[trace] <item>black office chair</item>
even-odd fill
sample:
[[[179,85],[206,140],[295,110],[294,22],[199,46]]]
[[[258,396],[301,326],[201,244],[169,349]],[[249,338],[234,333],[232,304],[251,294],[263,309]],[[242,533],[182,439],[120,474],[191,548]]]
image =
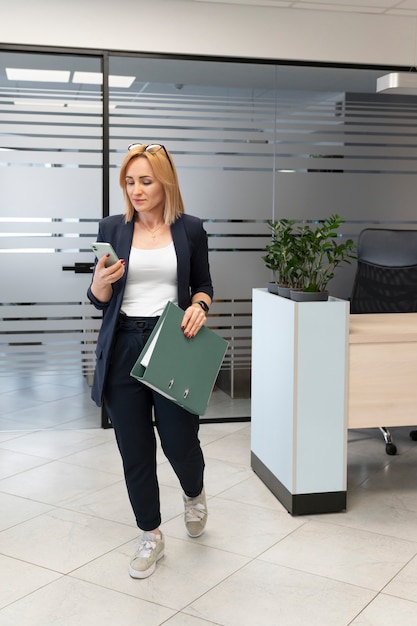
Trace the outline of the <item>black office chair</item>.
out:
[[[355,314],[372,313],[402,313],[417,312],[417,230],[383,229],[366,228],[359,234],[357,250],[357,269],[350,301],[350,312]],[[386,446],[386,454],[395,455],[397,450],[390,433],[386,427],[380,427]],[[410,437],[417,442],[417,430],[410,431]]]

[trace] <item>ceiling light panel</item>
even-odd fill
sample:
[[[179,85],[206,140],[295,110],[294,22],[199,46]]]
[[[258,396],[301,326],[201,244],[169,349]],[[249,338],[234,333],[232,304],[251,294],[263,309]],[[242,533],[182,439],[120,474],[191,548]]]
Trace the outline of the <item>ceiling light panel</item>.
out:
[[[6,74],[8,80],[19,81],[42,82],[64,83],[68,83],[70,78],[70,71],[46,70],[42,70],[19,68],[5,68]]]
[[[88,84],[101,85],[103,82],[103,74],[95,72],[82,72],[76,71],[73,76],[72,83]],[[109,86],[115,88],[129,88],[133,83],[136,77],[135,76],[109,75]]]

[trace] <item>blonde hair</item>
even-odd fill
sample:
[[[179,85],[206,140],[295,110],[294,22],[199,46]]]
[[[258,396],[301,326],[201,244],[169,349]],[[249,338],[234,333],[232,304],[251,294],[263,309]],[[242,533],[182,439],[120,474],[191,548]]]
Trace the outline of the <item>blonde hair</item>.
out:
[[[136,214],[128,196],[126,188],[126,170],[133,159],[140,158],[147,158],[151,167],[155,178],[162,184],[165,194],[165,204],[163,216],[165,223],[171,225],[184,211],[184,206],[179,186],[177,173],[171,156],[164,147],[155,152],[146,151],[147,145],[135,145],[127,153],[122,163],[120,171],[119,182],[123,192],[126,207],[125,212],[125,222],[131,222]]]

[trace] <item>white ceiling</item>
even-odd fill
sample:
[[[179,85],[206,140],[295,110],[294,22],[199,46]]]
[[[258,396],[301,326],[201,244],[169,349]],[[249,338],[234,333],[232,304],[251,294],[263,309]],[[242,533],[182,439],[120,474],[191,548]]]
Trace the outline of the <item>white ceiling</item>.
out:
[[[376,79],[385,74],[387,70],[325,67],[291,66],[279,65],[276,69],[267,64],[251,63],[216,63],[202,60],[199,62],[170,60],[169,64],[163,59],[142,59],[125,57],[115,57],[111,63],[111,73],[138,76],[138,81],[132,87],[131,92],[143,92],[148,81],[164,84],[184,85],[184,94],[187,90],[187,85],[213,85],[235,87],[252,87],[256,89],[274,89],[277,83],[281,89],[303,91],[354,92],[375,93]],[[278,9],[335,11],[359,14],[417,16],[417,0],[213,0],[170,0],[173,1],[234,5],[238,11],[243,5],[257,7],[274,7]],[[4,67],[43,67],[41,56],[34,54],[21,55],[25,59],[16,60],[16,53],[5,53],[0,56],[0,87],[14,86],[5,78]],[[64,56],[51,56],[45,60],[49,69],[67,69],[68,59]],[[77,69],[82,69],[83,59],[79,58]],[[84,71],[97,71],[97,68],[86,67]],[[91,63],[90,59],[85,59],[85,63]]]
[[[264,6],[280,8],[285,8],[309,10],[332,11],[355,13],[381,14],[407,16],[417,17],[417,0],[309,0],[187,0],[191,2],[201,2],[217,4],[231,4],[235,5]]]

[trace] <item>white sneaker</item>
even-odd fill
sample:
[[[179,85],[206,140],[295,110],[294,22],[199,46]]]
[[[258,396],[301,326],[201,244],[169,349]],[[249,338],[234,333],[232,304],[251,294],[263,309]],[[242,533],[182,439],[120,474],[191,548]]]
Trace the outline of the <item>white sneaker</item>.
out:
[[[131,577],[140,579],[148,577],[155,571],[156,563],[164,554],[164,539],[162,533],[159,535],[145,531],[143,534],[137,551],[129,566],[129,573]]]
[[[185,507],[184,519],[187,532],[189,536],[195,538],[200,536],[204,531],[206,524],[208,514],[204,487],[199,496],[192,498],[183,494],[184,507]]]

